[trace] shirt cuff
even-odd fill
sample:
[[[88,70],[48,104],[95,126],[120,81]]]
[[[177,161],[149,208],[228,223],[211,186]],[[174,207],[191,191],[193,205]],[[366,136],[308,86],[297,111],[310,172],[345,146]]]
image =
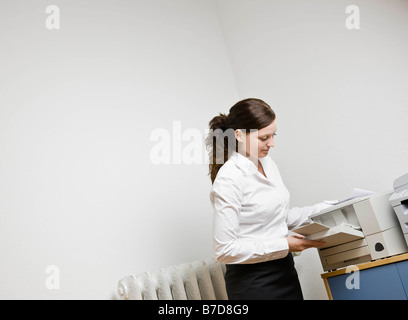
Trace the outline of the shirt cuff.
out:
[[[283,258],[287,256],[289,252],[289,246],[287,241],[286,238],[278,238],[280,239],[276,239],[264,242],[265,256],[268,258],[265,260],[270,260]]]

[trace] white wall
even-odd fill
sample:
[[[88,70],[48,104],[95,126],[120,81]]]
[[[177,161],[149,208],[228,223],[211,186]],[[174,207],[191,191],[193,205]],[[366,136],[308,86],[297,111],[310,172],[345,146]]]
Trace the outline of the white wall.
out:
[[[127,275],[210,256],[212,252],[211,241],[211,208],[208,195],[211,185],[205,164],[153,165],[149,151],[159,142],[150,140],[151,133],[158,128],[167,129],[172,136],[173,121],[180,123],[182,132],[192,127],[203,135],[212,116],[238,98],[214,3],[206,0],[92,1],[51,1],[60,8],[60,30],[48,30],[45,25],[47,1],[9,1],[0,1],[0,257],[0,299],[113,299],[118,280]],[[48,290],[45,283],[55,272],[46,268],[53,265],[59,268],[60,289]]]
[[[394,179],[407,172],[408,149],[406,139],[408,135],[408,91],[406,87],[406,76],[408,72],[408,2],[377,0],[370,1],[280,0],[217,0],[223,30],[237,82],[240,97],[259,97],[270,103],[277,114],[278,127],[276,148],[269,153],[278,163],[284,180],[292,195],[292,205],[300,206],[318,202],[324,199],[340,199],[349,195],[355,186],[375,191],[391,190]],[[304,292],[306,299],[327,299],[320,275],[322,271],[316,251],[312,249],[304,252],[296,259]],[[352,4],[360,8],[360,30],[348,30],[345,26],[347,15],[344,9]]]
[[[211,187],[206,164],[183,164],[153,165],[149,152],[158,144],[149,137],[158,128],[166,129],[173,139],[173,122],[180,123],[182,133],[192,128],[204,135],[209,120],[219,111],[224,112],[241,97],[259,97],[270,103],[278,115],[277,147],[271,152],[292,195],[292,205],[300,205],[347,196],[355,186],[380,191],[392,188],[392,180],[407,171],[406,161],[408,154],[405,144],[408,94],[405,87],[407,70],[408,5],[406,1],[352,1],[361,9],[361,29],[350,31],[344,27],[346,1],[327,1],[217,0],[215,4],[207,0],[95,1],[53,1],[60,9],[61,27],[58,31],[45,28],[47,1],[8,1],[0,2],[0,254],[0,299],[108,299],[113,297],[118,280],[123,276],[211,255],[211,209],[208,196]],[[309,249],[296,259],[305,296],[309,299],[326,299],[320,276],[322,270],[315,251]],[[60,290],[46,288],[46,267],[56,265],[60,272]],[[189,146],[189,141],[182,141],[181,147]]]

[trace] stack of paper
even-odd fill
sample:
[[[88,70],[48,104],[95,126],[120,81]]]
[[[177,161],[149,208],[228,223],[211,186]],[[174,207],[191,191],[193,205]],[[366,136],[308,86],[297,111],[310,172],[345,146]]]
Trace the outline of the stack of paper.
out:
[[[330,228],[324,225],[317,223],[312,223],[310,224],[291,231],[304,236],[306,240],[317,240],[326,242],[324,246],[318,248],[325,248],[345,243],[359,239],[364,238],[364,234],[359,230],[357,230],[352,227],[348,225],[340,225]]]

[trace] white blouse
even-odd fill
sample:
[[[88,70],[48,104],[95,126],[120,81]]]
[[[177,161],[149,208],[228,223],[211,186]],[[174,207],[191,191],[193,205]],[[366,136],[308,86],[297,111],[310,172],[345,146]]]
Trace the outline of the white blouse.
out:
[[[235,151],[227,162],[221,167],[213,184],[210,197],[214,211],[213,230],[213,241],[215,256],[218,261],[225,264],[256,263],[286,257],[289,251],[287,239],[288,231],[309,222],[309,216],[331,205],[324,202],[311,206],[300,208],[289,208],[290,195],[282,180],[276,164],[269,156],[260,158],[266,177],[260,173],[252,161]]]

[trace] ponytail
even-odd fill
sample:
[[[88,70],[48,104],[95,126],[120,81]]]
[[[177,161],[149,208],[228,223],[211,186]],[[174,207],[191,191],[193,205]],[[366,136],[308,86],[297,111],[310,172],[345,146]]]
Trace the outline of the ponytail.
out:
[[[220,113],[219,115],[214,117],[209,123],[209,126],[211,130],[213,130],[220,129],[224,131],[226,128],[227,123],[228,121],[228,117],[226,114]]]
[[[236,131],[229,127],[229,119],[227,115],[221,113],[212,119],[209,123],[210,131],[206,139],[206,145],[209,155],[209,175],[213,184],[218,172],[223,165],[229,158],[232,152],[232,151],[236,151],[236,145],[237,145],[234,132]]]

